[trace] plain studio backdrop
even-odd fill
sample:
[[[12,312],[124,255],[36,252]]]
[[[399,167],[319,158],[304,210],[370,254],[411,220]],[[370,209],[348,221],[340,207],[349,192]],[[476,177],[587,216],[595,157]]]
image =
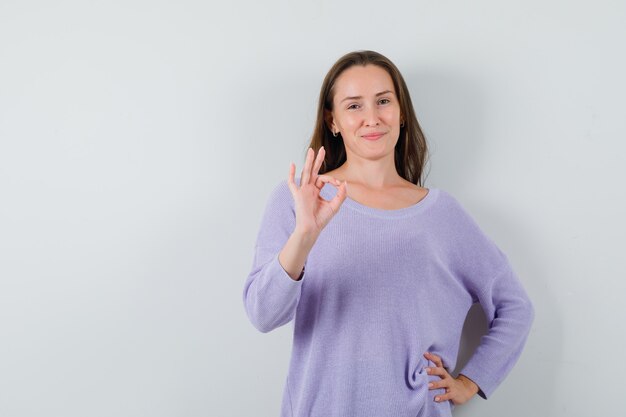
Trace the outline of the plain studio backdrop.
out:
[[[293,160],[300,175],[315,116],[316,102],[323,76],[337,58],[354,49],[373,49],[391,58],[404,74],[432,152],[425,186],[444,189],[454,195],[508,256],[534,303],[537,317],[518,365],[488,401],[476,397],[455,411],[455,416],[568,416],[616,415],[623,397],[626,301],[625,213],[626,61],[624,50],[626,5],[618,1],[301,1],[227,2],[187,1],[5,1],[0,2],[0,417],[78,416],[278,416],[291,348],[293,322],[267,334],[259,333],[247,319],[242,300],[243,284],[251,268],[255,239],[270,190],[287,176]],[[479,310],[468,334],[469,346],[481,326]]]

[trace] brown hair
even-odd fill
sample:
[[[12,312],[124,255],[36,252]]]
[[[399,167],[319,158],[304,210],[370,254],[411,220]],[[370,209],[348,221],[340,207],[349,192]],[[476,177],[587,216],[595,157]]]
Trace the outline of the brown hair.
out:
[[[331,68],[323,81],[319,97],[317,116],[311,141],[309,146],[317,153],[320,147],[324,146],[326,152],[325,159],[318,173],[323,174],[342,165],[346,160],[346,150],[341,136],[333,137],[326,117],[333,109],[334,86],[337,79],[342,72],[351,67],[357,65],[365,66],[369,64],[379,66],[388,72],[393,82],[399,102],[401,113],[401,118],[404,122],[396,145],[394,158],[397,172],[403,178],[422,187],[422,179],[424,167],[429,156],[425,137],[417,120],[406,84],[401,74],[397,68],[388,58],[374,51],[363,50],[351,52],[341,57]]]

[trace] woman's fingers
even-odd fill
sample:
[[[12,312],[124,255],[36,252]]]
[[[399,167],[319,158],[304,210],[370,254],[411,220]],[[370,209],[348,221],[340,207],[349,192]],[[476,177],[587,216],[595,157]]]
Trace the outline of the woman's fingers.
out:
[[[437,375],[441,377],[441,380],[429,382],[428,386],[429,390],[443,389],[445,392],[441,394],[437,394],[434,399],[435,402],[451,401],[456,405],[465,403],[477,392],[469,388],[461,381],[457,378],[453,378],[445,369],[441,367],[435,368],[426,368],[429,375]]]
[[[435,397],[435,401],[440,402],[451,400],[453,400],[454,396],[454,394],[450,391],[444,394],[438,395]]]
[[[338,187],[342,183],[336,179],[334,177],[323,174],[317,176],[317,180],[316,180],[315,184],[320,190],[324,185],[326,183],[330,183]]]
[[[436,402],[446,401],[453,398],[453,394],[451,389],[453,385],[453,379],[443,367],[436,367],[432,368],[426,368],[426,372],[430,375],[437,375],[443,378],[437,381],[432,381],[428,383],[429,390],[445,389],[445,394],[440,394],[435,397]]]
[[[428,386],[430,390],[446,388],[446,389],[450,386],[450,382],[451,382],[449,378],[445,378],[437,381],[435,381],[429,382]]]
[[[446,389],[446,394],[439,395],[435,397],[435,401],[439,402],[448,400],[452,398],[450,391],[452,386],[452,378],[446,369],[444,368],[442,359],[437,355],[427,352],[424,355],[427,359],[435,364],[435,367],[431,368],[426,368],[429,375],[435,375],[440,376],[441,380],[435,381],[429,383],[429,389]]]
[[[446,393],[436,395],[434,399],[436,402],[440,402],[454,399],[455,393],[453,389],[454,381],[444,368],[440,367],[434,368],[427,368],[427,373],[430,375],[439,375],[442,379],[438,381],[433,381],[428,383],[429,390],[444,389]]]
[[[330,200],[329,204],[333,212],[333,213],[337,213],[340,207],[345,200],[347,196],[347,183],[345,180],[338,188],[336,195]]]
[[[311,183],[319,188],[324,185],[318,181],[318,174],[325,158],[325,150],[323,146],[321,146],[316,156],[315,151],[310,147],[308,148],[303,169],[300,178],[300,186]],[[324,182],[334,182],[338,186],[338,181],[334,180]],[[292,175],[290,169],[290,178]],[[295,179],[293,179],[293,183],[295,184]]]
[[[304,166],[301,177],[300,184],[300,188],[304,185],[309,183],[312,164],[314,153],[313,148],[308,148]]]
[[[325,150],[321,146],[316,156],[313,148],[308,148],[302,173],[299,186],[296,182],[295,173],[296,168],[294,162],[291,163],[289,173],[288,184],[295,202],[296,216],[296,228],[303,230],[310,230],[316,232],[320,232],[328,223],[337,211],[347,196],[347,183],[341,184],[338,180],[331,176],[323,174],[319,176],[319,171],[325,160]],[[330,183],[336,186],[339,190],[336,197],[329,201],[321,198],[320,191],[326,183]],[[317,189],[312,189],[313,185]]]
[[[424,355],[427,359],[433,362],[438,367],[443,367],[443,363],[441,358],[438,356],[428,352],[427,351]]]
[[[294,180],[295,172],[295,165],[292,161],[290,164],[290,169],[288,179],[288,185],[293,196],[294,194],[295,196],[296,189],[295,178]]]
[[[317,183],[317,179],[319,171],[320,168],[324,160],[325,152],[323,145],[319,150],[314,163],[311,174],[311,181],[315,186]]]
[[[477,387],[475,383],[464,376],[453,378],[444,366],[441,357],[428,352],[423,355],[437,366],[433,367],[426,367],[425,370],[428,375],[436,375],[440,377],[440,380],[430,381],[428,385],[429,390],[444,389],[444,393],[435,395],[434,401],[437,402],[451,401],[456,405],[465,403],[476,393]],[[471,381],[467,384],[465,380]]]
[[[435,375],[443,377],[449,376],[448,372],[442,367],[430,367],[426,368],[427,375]]]

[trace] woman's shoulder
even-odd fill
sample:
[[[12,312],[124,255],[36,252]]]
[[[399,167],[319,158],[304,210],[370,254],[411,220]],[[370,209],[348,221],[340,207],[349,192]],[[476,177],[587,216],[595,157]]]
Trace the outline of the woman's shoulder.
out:
[[[461,240],[461,237],[467,238],[466,241],[471,241],[476,246],[480,240],[487,240],[489,244],[493,243],[482,228],[474,213],[469,210],[462,201],[451,192],[446,191],[442,189],[438,189],[438,211],[439,215],[445,218],[444,224],[453,229],[456,236]]]
[[[449,205],[453,205],[458,207],[462,207],[460,201],[456,198],[454,194],[444,189],[437,187],[438,188],[431,187],[435,189],[436,189],[439,196],[439,200],[443,203],[445,203]]]
[[[458,231],[459,230],[470,228],[475,228],[477,224],[473,216],[454,192],[451,192],[444,188],[429,186],[425,186],[429,193],[426,197],[430,196],[432,208],[435,215],[432,220],[437,219],[437,224],[443,224]]]
[[[293,201],[290,188],[287,179],[281,179],[274,182],[272,187],[271,187],[266,199],[266,210],[281,210],[289,208],[293,209]]]

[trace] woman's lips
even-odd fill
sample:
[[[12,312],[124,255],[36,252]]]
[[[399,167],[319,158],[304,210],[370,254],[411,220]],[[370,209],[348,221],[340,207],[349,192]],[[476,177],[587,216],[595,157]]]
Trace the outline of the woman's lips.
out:
[[[373,134],[363,135],[362,137],[367,140],[376,140],[385,134],[383,133],[375,133],[377,134]]]

